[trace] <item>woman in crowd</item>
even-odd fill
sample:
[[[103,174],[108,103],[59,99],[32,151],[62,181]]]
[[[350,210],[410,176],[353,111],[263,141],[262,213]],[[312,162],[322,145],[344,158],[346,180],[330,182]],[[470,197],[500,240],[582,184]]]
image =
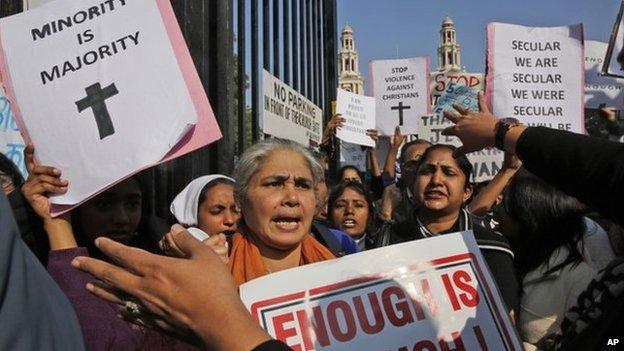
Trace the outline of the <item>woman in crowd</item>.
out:
[[[233,192],[234,186],[234,180],[229,177],[217,174],[199,177],[191,182],[179,193],[175,197],[170,206],[171,213],[175,216],[179,223],[187,227],[196,227],[204,232],[208,237],[221,234],[228,236],[233,235],[237,229],[237,223],[240,217],[240,211],[234,200]]]
[[[328,219],[334,227],[346,233],[353,238],[356,242],[360,251],[376,247],[375,246],[374,213],[371,199],[363,185],[361,183],[353,181],[342,182],[333,189],[329,197]]]
[[[495,207],[495,213],[503,232],[510,242],[515,254],[515,266],[522,283],[522,294],[517,326],[523,340],[530,344],[536,344],[545,336],[558,330],[564,313],[575,304],[577,298],[594,276],[595,272],[583,259],[579,244],[585,231],[582,205],[575,199],[566,195],[527,172],[521,172],[512,179],[505,192],[502,203]]]
[[[63,193],[67,191],[68,182],[61,179],[61,172],[53,167],[34,165],[34,147],[28,146],[25,151],[25,158],[30,175],[22,189],[25,196],[37,214],[42,218],[50,247],[48,266],[48,271],[69,299],[75,310],[81,326],[86,348],[90,350],[185,350],[194,348],[177,340],[165,336],[159,333],[135,326],[118,318],[118,306],[102,301],[85,291],[84,286],[93,280],[92,276],[71,268],[70,262],[77,256],[90,256],[101,257],[100,251],[96,248],[94,242],[97,237],[103,236],[124,244],[137,247],[153,252],[157,252],[157,233],[152,233],[153,220],[143,214],[143,191],[137,177],[130,178],[116,185],[93,198],[66,214],[53,218],[50,214],[50,203],[47,193]],[[132,309],[134,305],[127,305],[127,309]]]
[[[465,204],[472,194],[472,187],[469,181],[472,170],[472,165],[465,156],[453,158],[454,146],[437,144],[429,147],[423,154],[413,183],[412,192],[417,206],[408,219],[388,227],[381,233],[378,239],[378,246],[383,246],[445,234],[467,230],[473,230],[475,238],[499,288],[504,301],[510,310],[517,311],[519,304],[519,287],[513,265],[513,254],[507,241],[502,235],[479,225],[477,220],[465,210]]]
[[[240,207],[242,215],[238,233],[234,234],[229,262],[231,272],[236,283],[240,284],[267,274],[302,265],[334,258],[334,255],[311,235],[312,221],[317,208],[316,190],[318,181],[323,179],[323,169],[311,153],[296,143],[284,140],[268,139],[249,148],[241,157],[234,172],[234,196]]]
[[[377,157],[377,151],[378,131],[375,129],[367,129],[366,134],[375,141],[375,146],[371,147],[363,147],[366,151],[367,165],[371,173],[371,178],[368,186],[375,201],[382,198],[384,186],[381,169],[380,169]],[[335,147],[342,141],[338,141],[335,136],[337,129],[342,127],[347,120],[339,114],[335,114],[327,124],[323,133],[320,149],[326,155],[328,159],[332,158],[335,152]],[[339,182],[349,180],[357,181],[365,183],[365,178],[358,168],[352,165],[346,165],[337,172],[335,179]]]
[[[312,233],[315,239],[326,247],[337,257],[359,252],[356,242],[348,235],[342,231],[331,228],[332,226],[329,222],[327,217],[328,205],[328,189],[325,178],[318,182],[316,191],[317,201],[317,208],[312,225]]]
[[[189,227],[189,231],[199,240],[212,247],[221,256],[226,264],[228,260],[228,249],[231,238],[237,229],[237,223],[240,218],[240,211],[234,200],[233,192],[234,180],[226,176],[217,174],[199,177],[191,182],[175,197],[170,206],[170,210],[180,224]],[[163,242],[166,249],[175,248],[174,243],[167,241]]]
[[[350,165],[345,165],[339,169],[337,173],[339,177],[337,177],[340,182],[346,182],[350,181],[355,182],[364,183],[364,177],[357,167]]]

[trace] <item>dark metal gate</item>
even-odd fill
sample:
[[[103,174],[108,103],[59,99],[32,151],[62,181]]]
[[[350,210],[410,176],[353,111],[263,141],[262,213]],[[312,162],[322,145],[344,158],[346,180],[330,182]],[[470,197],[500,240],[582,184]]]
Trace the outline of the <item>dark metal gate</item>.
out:
[[[262,136],[258,123],[261,117],[262,69],[265,69],[300,92],[322,109],[327,120],[330,101],[335,100],[337,82],[336,33],[336,0],[172,0],[172,4],[196,67],[218,121],[224,137],[218,142],[148,171],[151,184],[150,194],[146,194],[152,213],[164,218],[170,218],[168,211],[170,201],[189,181],[199,176],[212,173],[230,174],[239,154]],[[0,5],[0,17],[14,14],[23,10],[23,0],[1,0]]]

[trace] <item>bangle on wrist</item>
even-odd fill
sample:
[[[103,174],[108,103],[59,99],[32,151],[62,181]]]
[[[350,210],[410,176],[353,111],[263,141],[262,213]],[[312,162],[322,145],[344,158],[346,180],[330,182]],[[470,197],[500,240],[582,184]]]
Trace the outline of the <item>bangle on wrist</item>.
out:
[[[506,118],[498,121],[496,125],[495,130],[494,146],[500,150],[505,151],[504,145],[505,137],[508,131],[513,128],[522,125],[516,119],[510,118]]]

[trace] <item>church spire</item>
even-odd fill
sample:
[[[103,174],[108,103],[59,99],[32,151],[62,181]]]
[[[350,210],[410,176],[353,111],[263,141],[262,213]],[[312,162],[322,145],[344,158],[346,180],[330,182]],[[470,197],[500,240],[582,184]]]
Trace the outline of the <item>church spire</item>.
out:
[[[354,39],[354,33],[352,28],[348,25],[346,25],[343,30],[341,36],[341,48],[338,55],[339,61],[338,74],[339,72],[339,86],[340,88],[354,93],[364,95],[363,79],[359,71],[358,53],[355,48]]]
[[[461,70],[461,64],[460,47],[456,39],[456,34],[455,25],[452,19],[448,15],[441,24],[440,37],[440,43],[438,47],[438,71]]]

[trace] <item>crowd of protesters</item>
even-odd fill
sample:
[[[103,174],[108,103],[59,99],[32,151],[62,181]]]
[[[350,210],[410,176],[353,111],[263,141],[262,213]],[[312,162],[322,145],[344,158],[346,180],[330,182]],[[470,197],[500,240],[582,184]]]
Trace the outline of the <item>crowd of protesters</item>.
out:
[[[143,195],[147,189],[141,175],[128,178],[65,214],[53,218],[49,195],[65,193],[71,184],[64,180],[62,170],[36,163],[32,144],[24,150],[29,176],[25,181],[6,158],[0,159],[2,185],[12,211],[5,211],[7,203],[2,199],[2,227],[16,235],[16,225],[28,250],[16,243],[2,263],[5,289],[19,283],[23,293],[35,290],[47,291],[51,307],[38,307],[65,329],[50,327],[48,337],[33,333],[15,344],[31,349],[54,349],[43,342],[69,349],[108,350],[183,350],[200,348],[274,350],[289,349],[284,343],[273,340],[253,322],[237,295],[237,287],[251,280],[283,270],[395,244],[471,229],[526,349],[594,349],[610,337],[622,337],[621,318],[624,308],[624,205],[624,143],[502,121],[489,113],[482,94],[478,95],[480,111],[468,111],[456,105],[457,113],[444,113],[455,124],[443,133],[458,136],[464,144],[461,148],[414,139],[408,142],[397,126],[382,171],[373,148],[367,148],[369,170],[347,165],[329,175],[326,161],[336,149],[335,131],[345,122],[339,114],[331,118],[323,136],[322,157],[294,142],[267,138],[243,152],[232,175],[204,175],[190,182],[171,202],[170,210],[178,225],[149,215]],[[506,152],[503,168],[489,183],[476,186],[472,181],[472,165],[464,153],[494,146]],[[47,268],[48,276],[38,268],[17,283],[9,278],[36,264],[34,256]],[[614,111],[603,109],[606,122],[615,131]],[[27,304],[28,300],[12,292],[19,303]],[[80,327],[81,338],[69,335]],[[367,133],[378,141],[376,130]],[[65,300],[49,277],[60,287]]]

